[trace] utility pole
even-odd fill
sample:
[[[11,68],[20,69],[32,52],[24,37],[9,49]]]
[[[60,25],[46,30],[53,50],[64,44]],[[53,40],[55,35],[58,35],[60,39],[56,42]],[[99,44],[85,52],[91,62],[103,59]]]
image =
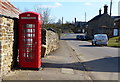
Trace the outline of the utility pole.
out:
[[[85,23],[86,21],[86,11],[85,13]]]
[[[112,14],[112,0],[111,0],[110,5],[110,17]]]
[[[63,32],[63,16],[62,18],[62,34]]]
[[[63,16],[62,18],[62,26],[63,24]]]
[[[118,16],[120,16],[120,0],[119,0],[118,5]]]

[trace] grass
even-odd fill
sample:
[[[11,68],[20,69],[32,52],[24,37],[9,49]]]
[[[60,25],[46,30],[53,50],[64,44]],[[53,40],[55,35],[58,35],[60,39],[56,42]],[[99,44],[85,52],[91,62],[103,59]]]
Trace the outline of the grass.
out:
[[[108,46],[113,47],[120,47],[120,36],[118,37],[114,37],[109,39],[108,44]]]

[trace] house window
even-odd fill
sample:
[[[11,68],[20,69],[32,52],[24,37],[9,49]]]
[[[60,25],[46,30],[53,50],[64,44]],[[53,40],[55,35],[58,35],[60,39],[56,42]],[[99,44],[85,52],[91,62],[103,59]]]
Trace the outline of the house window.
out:
[[[118,29],[114,29],[114,33],[113,34],[114,36],[118,36]]]
[[[114,26],[116,26],[116,23],[114,23]]]

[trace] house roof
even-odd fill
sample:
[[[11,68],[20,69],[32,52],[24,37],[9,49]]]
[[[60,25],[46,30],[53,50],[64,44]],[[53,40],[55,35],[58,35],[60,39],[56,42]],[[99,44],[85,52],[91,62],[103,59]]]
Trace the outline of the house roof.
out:
[[[0,12],[1,10],[0,14],[1,16],[5,16],[13,18],[16,17],[14,18],[18,18],[20,13],[21,13],[21,11],[13,5],[7,0],[0,0]]]
[[[90,22],[94,20],[97,20],[105,14],[100,14],[102,15],[98,15],[93,18],[89,21],[87,22]]]
[[[112,16],[113,19],[120,18],[120,16]]]
[[[112,16],[112,17],[115,22],[119,22],[120,20],[120,16]]]
[[[116,22],[120,22],[120,17],[119,19],[113,20]]]

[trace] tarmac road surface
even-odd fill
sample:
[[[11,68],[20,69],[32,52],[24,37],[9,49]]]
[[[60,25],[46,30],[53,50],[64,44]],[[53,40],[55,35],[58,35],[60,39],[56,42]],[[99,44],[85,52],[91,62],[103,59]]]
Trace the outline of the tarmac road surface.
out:
[[[103,46],[92,46],[92,44],[90,42],[86,41],[84,41],[76,40],[76,35],[79,35],[77,34],[63,34],[61,38],[61,39],[66,41],[71,48],[77,53],[78,57],[82,62],[82,63],[85,67],[86,69],[89,73],[89,74],[93,80],[118,80],[118,72],[120,72],[119,67],[120,69],[120,65],[118,65],[118,63],[120,59],[119,55],[118,57],[118,52],[120,49],[120,48],[116,48]]]

